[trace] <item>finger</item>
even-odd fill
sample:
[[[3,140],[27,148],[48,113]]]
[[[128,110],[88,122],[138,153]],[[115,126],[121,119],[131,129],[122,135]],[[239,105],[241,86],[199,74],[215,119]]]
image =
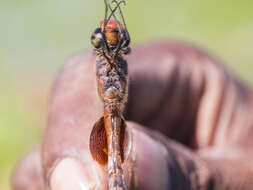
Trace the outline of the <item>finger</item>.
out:
[[[134,148],[135,150],[135,162],[136,182],[135,189],[145,189],[149,190],[156,189],[209,189],[213,186],[214,175],[209,167],[207,163],[189,149],[183,146],[175,141],[169,139],[165,136],[159,132],[148,129],[136,123],[132,122],[128,124],[133,132],[134,140],[135,144]]]
[[[37,145],[34,149],[23,158],[18,164],[13,174],[12,179],[12,189],[15,190],[45,190],[44,182],[43,181],[41,168],[40,151],[40,145]]]
[[[133,167],[133,179],[132,183],[135,189],[143,189],[147,190],[160,189],[160,190],[164,189],[168,189],[170,184],[169,180],[168,159],[168,153],[166,149],[160,142],[156,140],[151,138],[141,126],[136,123],[128,122],[128,126],[132,129],[131,130],[133,137],[133,150],[130,155],[134,164]]]
[[[95,164],[97,163],[91,162],[85,162],[73,157],[66,157],[59,161],[53,169],[52,167],[52,172],[50,173],[49,178],[48,184],[51,190],[68,190],[70,189],[81,190],[87,189],[88,190],[95,190],[104,189],[107,185],[107,180],[106,180],[104,171]]]
[[[178,43],[151,43],[133,48],[132,55],[128,57],[129,67],[130,85],[127,118],[151,127],[156,129],[159,125],[159,130],[166,134],[175,133],[175,129],[171,126],[180,126],[186,123],[190,127],[192,126],[195,115],[197,111],[197,107],[204,87],[204,78],[203,67],[202,65],[209,61],[210,63],[210,58],[205,54],[192,47]],[[182,114],[184,114],[184,118],[182,119]],[[171,127],[167,127],[169,123]]]
[[[195,148],[207,147],[211,145],[225,145],[230,143],[245,146],[249,142],[247,137],[251,130],[252,121],[250,115],[252,112],[252,94],[251,90],[241,83],[229,72],[220,64],[218,60],[201,51],[196,48],[180,43],[152,43],[133,48],[132,55],[128,56],[130,85],[128,107],[126,118],[140,123],[151,128],[156,129],[169,137],[189,146]]]
[[[95,79],[93,68],[95,60],[90,53],[82,55],[78,55],[71,58],[67,65],[65,65],[57,77],[54,84],[50,103],[50,107],[48,121],[48,125],[44,137],[42,149],[42,162],[43,176],[45,183],[51,186],[55,189],[78,189],[82,189],[82,186],[92,187],[96,184],[100,184],[100,186],[105,186],[106,183],[105,172],[102,168],[101,170],[97,169],[97,164],[92,158],[89,149],[89,144],[90,134],[94,124],[99,117],[100,119],[102,112],[102,107],[96,94]],[[64,178],[66,180],[56,180]],[[99,183],[98,181],[94,179],[99,179]],[[89,173],[84,172],[89,171]]]
[[[94,124],[98,118],[100,118],[102,112],[102,108],[96,94],[95,81],[95,76],[93,76],[93,65],[95,62],[94,57],[89,53],[82,55],[78,55],[72,58],[63,68],[58,75],[54,84],[51,97],[47,127],[45,132],[42,149],[42,161],[44,177],[45,179],[50,169],[57,159],[70,156],[78,152],[82,157],[86,158],[86,155],[89,150],[89,137]]]
[[[145,131],[142,126],[138,125],[139,124],[128,122],[128,131],[130,136],[129,141],[129,146],[125,152],[125,159],[123,163],[124,178],[127,186],[131,189],[144,189],[148,190],[157,189],[168,189],[169,185],[168,154],[165,146],[156,140],[152,139]],[[79,151],[68,155],[68,156],[57,159],[55,161],[49,170],[48,177],[48,181],[49,187],[53,190],[63,190],[74,189],[78,190],[89,189],[105,189],[107,186],[107,172],[106,166],[100,166],[93,160],[89,160],[89,151],[85,154],[81,155],[82,150]]]

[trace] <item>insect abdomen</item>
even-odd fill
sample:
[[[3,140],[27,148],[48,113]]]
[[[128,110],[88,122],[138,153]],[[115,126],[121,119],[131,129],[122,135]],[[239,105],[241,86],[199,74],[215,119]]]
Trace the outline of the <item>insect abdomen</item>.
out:
[[[122,167],[123,159],[123,143],[122,141],[124,137],[125,124],[124,121],[118,113],[117,110],[110,110],[115,106],[111,105],[108,109],[105,109],[104,117],[106,133],[107,135],[108,158],[108,179],[109,189],[115,189],[119,190],[121,189],[125,189],[124,179]]]

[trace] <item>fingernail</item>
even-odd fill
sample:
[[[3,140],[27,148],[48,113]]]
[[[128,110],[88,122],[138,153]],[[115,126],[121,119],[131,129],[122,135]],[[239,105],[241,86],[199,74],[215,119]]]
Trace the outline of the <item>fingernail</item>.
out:
[[[91,168],[88,167],[90,166],[85,166],[79,161],[73,158],[65,158],[58,163],[51,175],[50,180],[50,189],[53,190],[90,190],[95,189],[96,184],[91,175]]]
[[[131,153],[133,146],[133,140],[132,131],[127,127],[126,126],[124,141],[125,141],[124,144],[124,148],[123,146],[124,152],[124,160],[128,160],[129,159],[129,155],[131,155]]]

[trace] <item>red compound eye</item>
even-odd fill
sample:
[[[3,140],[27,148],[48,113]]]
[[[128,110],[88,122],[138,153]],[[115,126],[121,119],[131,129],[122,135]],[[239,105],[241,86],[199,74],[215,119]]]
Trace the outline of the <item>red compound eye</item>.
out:
[[[100,22],[100,28],[103,29],[106,22],[107,22],[106,27],[105,29],[108,30],[112,31],[116,29],[118,29],[119,26],[122,31],[123,29],[123,28],[120,22],[115,20],[106,20],[108,21],[104,20]]]

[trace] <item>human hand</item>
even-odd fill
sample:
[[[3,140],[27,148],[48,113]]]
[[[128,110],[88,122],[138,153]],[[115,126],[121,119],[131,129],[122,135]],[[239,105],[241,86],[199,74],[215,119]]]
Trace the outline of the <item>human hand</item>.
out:
[[[244,105],[243,101],[250,102],[251,93],[244,87],[236,81],[218,65],[214,59],[195,49],[181,44],[158,43],[134,48],[131,55],[127,58],[129,66],[130,84],[128,107],[126,112],[128,141],[123,168],[128,186],[132,189],[203,189],[214,188],[214,182],[217,188],[226,186],[226,182],[217,183],[217,173],[212,168],[222,168],[220,161],[226,159],[226,151],[217,154],[217,150],[221,150],[232,142],[228,140],[230,136],[226,134],[227,128],[234,128],[231,123],[219,124],[231,119],[232,115],[236,117],[235,106]],[[107,174],[106,169],[98,165],[91,157],[89,149],[89,137],[94,123],[101,115],[102,107],[96,94],[94,67],[95,61],[91,54],[87,54],[74,56],[63,68],[59,74],[54,84],[49,114],[48,124],[42,145],[37,147],[21,162],[14,175],[13,186],[15,190],[31,189],[42,190],[46,189],[46,183],[52,190],[79,189],[107,189]],[[242,150],[239,141],[243,136],[234,133],[234,143],[239,148],[229,152]],[[233,92],[233,97],[227,100],[225,91]],[[226,168],[220,171],[221,175],[232,170]],[[224,109],[227,114],[220,114]],[[226,84],[231,84],[226,89]],[[223,125],[223,131],[216,133],[221,130]]]

